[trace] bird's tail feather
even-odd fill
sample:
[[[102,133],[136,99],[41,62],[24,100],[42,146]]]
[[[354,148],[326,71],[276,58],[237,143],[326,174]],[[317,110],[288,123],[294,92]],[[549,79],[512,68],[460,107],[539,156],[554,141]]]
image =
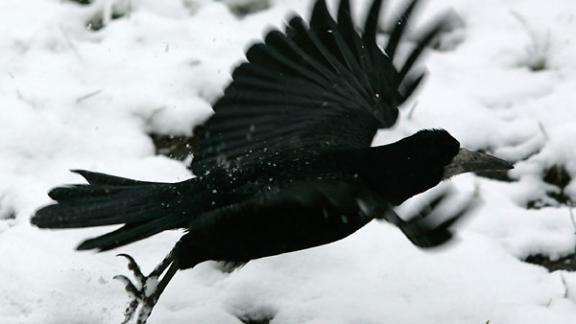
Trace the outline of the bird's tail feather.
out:
[[[76,228],[109,225],[125,224],[121,228],[101,236],[84,241],[78,248],[82,250],[89,249],[107,250],[151,236],[165,230],[177,227],[182,221],[181,213],[175,212],[174,205],[180,203],[179,199],[184,191],[191,188],[191,182],[169,183],[145,182],[98,173],[80,170],[72,171],[79,174],[87,180],[88,184],[59,187],[51,190],[48,195],[57,203],[45,207],[37,211],[31,221],[35,225],[42,228]]]

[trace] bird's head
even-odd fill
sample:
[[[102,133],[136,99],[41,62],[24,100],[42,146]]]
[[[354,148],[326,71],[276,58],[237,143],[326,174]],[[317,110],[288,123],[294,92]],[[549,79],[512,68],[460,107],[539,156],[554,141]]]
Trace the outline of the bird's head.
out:
[[[386,169],[394,173],[386,175],[394,182],[390,188],[394,204],[398,204],[412,196],[427,190],[435,186],[443,180],[462,173],[484,171],[506,171],[514,167],[508,162],[488,154],[472,151],[460,147],[460,143],[446,131],[441,129],[433,129],[431,130],[423,130],[392,144],[381,147],[385,153]]]

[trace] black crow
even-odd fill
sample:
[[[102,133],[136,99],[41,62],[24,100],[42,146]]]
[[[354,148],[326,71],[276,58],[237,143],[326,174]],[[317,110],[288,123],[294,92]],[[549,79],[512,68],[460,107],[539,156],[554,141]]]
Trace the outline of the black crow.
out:
[[[231,82],[213,106],[214,114],[194,132],[198,140],[190,168],[197,177],[176,183],[145,182],[81,170],[75,171],[89,183],[55,188],[48,195],[57,202],[37,211],[31,223],[43,228],[73,228],[122,224],[118,230],[82,242],[77,249],[108,250],[143,239],[166,230],[184,228],[186,232],[161,264],[148,276],[144,276],[134,260],[128,254],[129,266],[138,281],[135,286],[126,276],[118,276],[132,296],[124,322],[129,322],[141,304],[137,323],[145,323],[160,295],[175,273],[208,260],[241,262],[317,246],[345,238],[374,219],[384,219],[398,226],[415,245],[427,248],[441,244],[451,238],[450,227],[467,209],[463,208],[444,221],[434,222],[424,216],[404,222],[391,208],[419,193],[426,191],[452,175],[476,170],[508,170],[512,165],[497,158],[460,148],[459,142],[444,130],[424,130],[390,145],[370,147],[376,130],[394,125],[398,117],[398,108],[416,89],[425,75],[413,68],[417,60],[443,27],[446,20],[440,18],[423,30],[415,45],[400,65],[396,64],[398,48],[418,0],[410,0],[394,24],[382,49],[377,42],[381,0],[374,0],[369,8],[362,33],[357,32],[351,14],[348,0],[340,0],[336,21],[330,15],[324,0],[317,0],[308,25],[299,15],[289,19],[284,31],[273,30],[267,33],[263,42],[253,45],[246,53],[247,61],[234,69]],[[440,196],[429,205],[433,208],[444,197]]]

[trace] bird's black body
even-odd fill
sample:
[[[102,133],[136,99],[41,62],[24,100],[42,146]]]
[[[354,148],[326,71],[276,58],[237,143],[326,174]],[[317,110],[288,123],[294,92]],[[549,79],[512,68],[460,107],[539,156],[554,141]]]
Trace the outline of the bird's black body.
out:
[[[390,145],[369,147],[377,129],[391,127],[398,118],[398,108],[413,92],[424,76],[412,68],[425,48],[442,29],[443,19],[426,29],[400,66],[395,55],[407,23],[418,1],[410,1],[392,30],[383,51],[376,41],[381,0],[374,0],[368,12],[363,32],[358,34],[352,20],[348,0],[341,0],[335,21],[322,0],[317,0],[308,26],[298,15],[289,19],[285,31],[270,31],[262,42],[247,50],[247,61],[233,71],[233,80],[213,107],[215,114],[194,131],[198,141],[190,168],[197,177],[178,183],[144,182],[85,171],[78,171],[90,184],[55,188],[48,195],[57,202],[39,210],[31,221],[39,227],[66,228],[122,224],[116,231],[83,242],[78,249],[109,250],[170,229],[183,228],[186,232],[169,256],[150,277],[157,277],[170,265],[158,291],[153,297],[146,296],[122,276],[134,298],[149,307],[141,313],[139,322],[144,323],[159,295],[175,272],[208,260],[241,262],[330,243],[350,235],[373,219],[384,219],[398,226],[414,244],[423,247],[437,246],[450,238],[449,227],[458,215],[443,223],[431,225],[420,221],[403,221],[393,211],[392,207],[419,193],[434,187],[447,176],[445,170],[451,170],[450,175],[481,167],[448,167],[461,152],[459,142],[443,130],[424,130]],[[127,319],[131,317],[138,303],[132,302]],[[137,270],[135,274],[142,281],[146,280]],[[497,168],[508,168],[500,162]]]
[[[182,238],[179,255],[180,266],[184,268],[206,260],[247,261],[252,259],[294,251],[332,242],[348,236],[375,218],[383,217],[389,207],[399,204],[410,196],[428,189],[441,181],[444,168],[458,152],[459,143],[444,131],[425,131],[390,145],[353,151],[341,151],[327,152],[301,160],[264,166],[259,171],[217,174],[211,173],[196,179],[200,182],[216,180],[218,189],[205,193],[210,204],[215,203],[188,224],[189,232]],[[430,154],[410,155],[411,145],[422,142],[428,138],[443,141],[440,145],[444,155],[438,155],[438,149],[432,150]],[[229,197],[224,204],[216,200],[222,197]]]

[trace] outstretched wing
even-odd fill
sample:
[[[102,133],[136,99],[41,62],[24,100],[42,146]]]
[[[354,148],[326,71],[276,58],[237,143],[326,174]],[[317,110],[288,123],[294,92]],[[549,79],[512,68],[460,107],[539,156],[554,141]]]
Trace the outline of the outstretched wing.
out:
[[[233,71],[233,80],[213,107],[215,112],[203,125],[194,130],[198,139],[191,168],[194,173],[201,174],[215,167],[240,167],[246,164],[268,162],[281,156],[288,157],[297,152],[307,152],[335,148],[369,147],[377,129],[392,126],[397,120],[398,106],[408,98],[423,78],[423,74],[411,70],[425,48],[442,28],[442,20],[425,30],[417,44],[401,66],[394,66],[395,53],[418,0],[410,1],[395,24],[383,52],[377,45],[376,38],[382,0],[374,0],[370,6],[362,33],[357,33],[351,16],[349,0],[341,0],[336,21],[331,17],[324,0],[319,0],[315,3],[309,26],[298,16],[289,19],[285,32],[273,30],[266,35],[264,42],[253,45],[246,53],[247,61]]]

